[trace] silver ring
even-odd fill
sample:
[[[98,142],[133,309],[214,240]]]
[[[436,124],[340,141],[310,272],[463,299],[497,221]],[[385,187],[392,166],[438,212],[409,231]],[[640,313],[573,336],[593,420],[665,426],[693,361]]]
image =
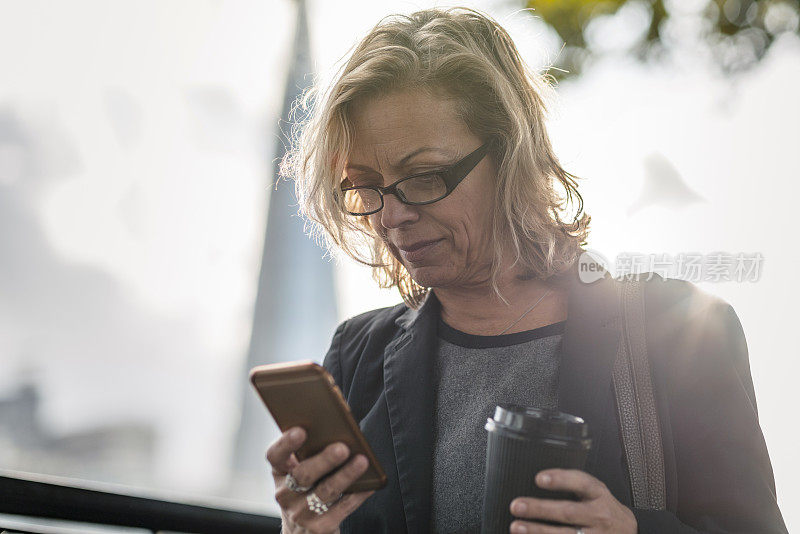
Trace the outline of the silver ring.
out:
[[[306,497],[309,510],[313,512],[318,515],[322,515],[329,510],[329,505],[332,505],[335,501],[326,504],[317,496],[315,492],[310,492]]]
[[[583,528],[577,528],[576,530],[576,534],[585,534]]]
[[[292,491],[296,493],[304,493],[311,489],[311,486],[300,486],[295,477],[291,473],[287,473],[285,477],[285,483],[288,488]]]

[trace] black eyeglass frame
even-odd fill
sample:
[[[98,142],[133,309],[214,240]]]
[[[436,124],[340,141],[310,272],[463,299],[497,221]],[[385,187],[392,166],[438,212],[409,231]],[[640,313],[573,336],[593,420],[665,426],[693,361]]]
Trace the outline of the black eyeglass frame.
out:
[[[342,194],[352,190],[356,191],[366,189],[377,191],[381,202],[380,208],[371,211],[355,213],[345,209],[345,212],[355,216],[367,216],[381,211],[385,206],[384,194],[393,194],[403,203],[409,205],[428,205],[439,201],[450,195],[455,189],[469,174],[486,155],[491,145],[491,141],[488,141],[457,162],[440,170],[417,173],[403,178],[385,187],[375,185],[339,187]],[[446,189],[445,193],[436,199],[420,202],[409,201],[396,186],[406,181],[428,175],[438,175],[442,177],[445,183]],[[346,178],[341,186],[352,183]]]

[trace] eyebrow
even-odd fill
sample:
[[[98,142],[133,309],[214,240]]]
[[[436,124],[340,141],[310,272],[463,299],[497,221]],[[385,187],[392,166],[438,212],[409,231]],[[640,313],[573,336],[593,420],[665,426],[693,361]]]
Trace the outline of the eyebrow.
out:
[[[438,152],[448,156],[453,155],[448,151],[438,147],[425,146],[417,149],[408,154],[399,160],[397,164],[392,167],[401,168],[408,164],[413,158],[423,153],[430,152]],[[374,169],[364,165],[354,164],[349,164],[345,167],[348,169],[353,169],[368,172],[375,172]]]

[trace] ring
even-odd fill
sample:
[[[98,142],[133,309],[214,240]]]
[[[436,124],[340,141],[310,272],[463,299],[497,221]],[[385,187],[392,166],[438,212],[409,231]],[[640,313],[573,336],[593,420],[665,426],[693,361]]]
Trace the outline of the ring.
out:
[[[295,477],[291,473],[287,473],[285,477],[285,482],[287,487],[292,491],[296,493],[304,493],[311,489],[311,486],[300,486]]]
[[[576,530],[576,534],[585,534],[583,528],[577,528]]]
[[[329,503],[325,503],[317,496],[315,492],[310,492],[306,497],[309,510],[319,515],[323,514],[329,510],[329,506],[332,506],[338,499]]]

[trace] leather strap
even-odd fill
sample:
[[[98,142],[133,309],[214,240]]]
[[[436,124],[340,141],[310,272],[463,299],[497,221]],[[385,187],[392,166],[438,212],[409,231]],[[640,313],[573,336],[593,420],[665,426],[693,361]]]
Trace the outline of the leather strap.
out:
[[[655,401],[645,335],[644,289],[642,281],[632,278],[620,280],[617,285],[622,314],[622,335],[613,371],[613,380],[620,427],[628,468],[634,507],[653,510],[664,510],[666,505],[666,491],[661,433]]]

